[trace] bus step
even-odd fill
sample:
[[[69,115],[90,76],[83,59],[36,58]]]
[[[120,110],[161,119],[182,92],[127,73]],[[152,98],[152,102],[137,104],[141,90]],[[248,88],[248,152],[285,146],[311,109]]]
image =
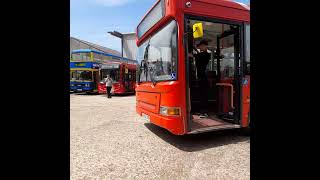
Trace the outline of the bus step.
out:
[[[240,125],[232,124],[227,124],[225,125],[215,126],[202,128],[193,130],[187,133],[188,134],[196,134],[206,132],[221,130],[232,129],[240,128],[241,127]]]

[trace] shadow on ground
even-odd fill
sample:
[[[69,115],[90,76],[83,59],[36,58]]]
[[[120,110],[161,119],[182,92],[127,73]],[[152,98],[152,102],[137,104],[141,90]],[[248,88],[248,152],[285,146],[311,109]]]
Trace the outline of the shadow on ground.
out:
[[[92,93],[80,92],[79,92],[70,92],[70,94],[78,95],[85,96],[98,95],[100,94],[96,93]]]
[[[84,96],[89,96],[93,95],[106,96],[106,94],[92,93],[78,92],[74,93],[76,92],[70,92],[70,94],[72,94]],[[133,93],[129,94],[123,94],[111,95],[114,97],[128,97],[135,96],[135,94],[131,94]]]
[[[111,96],[120,97],[126,97],[135,96],[135,94],[131,93],[129,94],[121,94],[113,95]]]
[[[157,126],[150,123],[145,123],[144,125],[152,132],[166,142],[170,144],[183,151],[190,152],[199,151],[207,149],[221,146],[231,144],[235,144],[241,142],[249,142],[250,144],[250,138],[251,137],[242,135],[239,129],[223,130],[197,134],[189,135],[178,136],[172,134],[168,131],[167,130]]]

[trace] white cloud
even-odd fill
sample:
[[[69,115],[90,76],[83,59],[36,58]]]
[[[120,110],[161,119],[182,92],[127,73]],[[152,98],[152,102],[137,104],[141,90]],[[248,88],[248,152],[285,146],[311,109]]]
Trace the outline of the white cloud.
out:
[[[112,7],[116,6],[120,6],[137,0],[95,0],[96,2],[105,6]]]

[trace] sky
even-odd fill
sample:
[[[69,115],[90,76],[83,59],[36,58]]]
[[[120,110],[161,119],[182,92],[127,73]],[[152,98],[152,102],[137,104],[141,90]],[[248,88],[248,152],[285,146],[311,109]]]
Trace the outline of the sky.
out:
[[[120,52],[121,50],[121,43],[120,39],[109,34],[108,32],[115,30],[122,33],[134,32],[136,27],[142,18],[145,14],[152,6],[157,0],[70,0],[70,36],[116,50]],[[240,2],[247,4],[251,1],[249,0],[236,0]]]

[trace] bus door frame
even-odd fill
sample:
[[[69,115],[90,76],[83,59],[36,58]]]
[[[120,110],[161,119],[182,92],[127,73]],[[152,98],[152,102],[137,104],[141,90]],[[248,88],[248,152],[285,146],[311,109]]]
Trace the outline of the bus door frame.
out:
[[[191,127],[192,121],[190,92],[189,71],[189,63],[188,54],[189,50],[188,43],[188,32],[186,32],[188,28],[188,20],[192,20],[205,21],[215,23],[219,23],[223,24],[232,25],[239,27],[239,50],[240,56],[237,62],[235,58],[234,81],[235,86],[234,89],[236,93],[237,102],[234,114],[235,122],[241,126],[242,126],[241,114],[242,112],[242,85],[243,73],[244,51],[244,24],[246,23],[241,22],[233,21],[222,19],[208,17],[204,16],[200,16],[188,14],[184,14],[184,23],[183,28],[184,26],[183,32],[184,36],[180,38],[182,38],[184,47],[185,59],[184,59],[186,66],[185,65],[186,95],[187,95],[186,100],[186,125],[185,129],[188,131],[186,133],[191,131]],[[236,51],[236,46],[235,49]]]
[[[92,69],[91,72],[92,70],[93,84],[94,86],[93,91],[99,90],[98,89],[98,85],[100,82],[99,70],[97,69]]]

